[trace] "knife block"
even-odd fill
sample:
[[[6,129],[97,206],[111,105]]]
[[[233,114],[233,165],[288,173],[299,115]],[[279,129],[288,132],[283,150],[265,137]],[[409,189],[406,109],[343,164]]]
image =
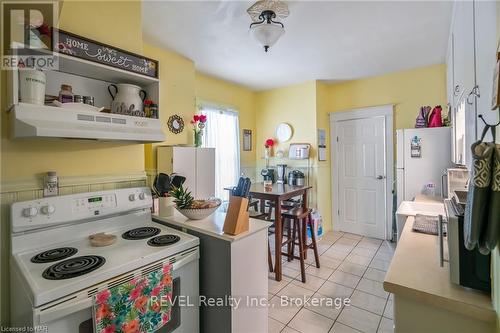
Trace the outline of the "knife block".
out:
[[[241,233],[249,230],[249,212],[247,211],[248,205],[248,198],[241,197],[235,196],[230,196],[229,204],[223,228],[224,232],[231,235],[237,235]]]

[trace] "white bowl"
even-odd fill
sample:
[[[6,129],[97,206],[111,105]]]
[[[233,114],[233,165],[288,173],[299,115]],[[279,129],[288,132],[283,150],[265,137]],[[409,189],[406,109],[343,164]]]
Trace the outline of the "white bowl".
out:
[[[209,208],[205,208],[181,209],[176,206],[175,207],[179,212],[187,218],[193,220],[198,220],[203,219],[209,216],[215,212],[220,206],[222,202],[220,199],[217,199],[218,203],[219,204],[215,207]]]

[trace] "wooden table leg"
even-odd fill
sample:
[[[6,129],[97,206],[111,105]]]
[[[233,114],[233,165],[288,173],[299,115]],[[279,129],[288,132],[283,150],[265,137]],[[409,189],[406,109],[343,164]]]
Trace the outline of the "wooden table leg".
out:
[[[275,266],[274,268],[276,281],[282,281],[282,269],[281,254],[282,248],[281,250],[282,240],[282,231],[281,206],[280,200],[278,197],[275,201]]]
[[[303,247],[305,250],[304,255],[304,259],[307,259],[307,230],[306,223],[303,223],[304,228],[302,228],[302,235]],[[308,206],[308,201],[307,203],[308,198],[307,193],[309,191],[305,190],[304,191],[302,197],[302,203],[304,210],[306,210],[307,212]],[[310,231],[313,232],[313,230]]]

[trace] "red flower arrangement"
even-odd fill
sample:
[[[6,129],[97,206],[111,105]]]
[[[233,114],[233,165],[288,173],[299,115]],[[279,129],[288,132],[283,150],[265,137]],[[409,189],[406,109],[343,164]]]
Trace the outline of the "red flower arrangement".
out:
[[[275,143],[273,139],[271,138],[270,138],[266,140],[264,146],[265,144],[265,148],[272,148],[270,147],[274,146]]]

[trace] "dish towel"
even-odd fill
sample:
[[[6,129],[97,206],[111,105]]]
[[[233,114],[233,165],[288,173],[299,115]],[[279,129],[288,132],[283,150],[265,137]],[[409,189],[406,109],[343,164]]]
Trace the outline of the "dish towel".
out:
[[[419,214],[416,214],[414,220],[412,228],[413,231],[416,232],[432,235],[438,235],[438,216],[431,216]],[[443,234],[446,235],[446,225],[443,225]]]
[[[492,161],[495,144],[481,142],[486,132],[484,130],[481,140],[476,142],[471,146],[472,154],[472,166],[468,191],[467,200],[465,211],[464,224],[464,245],[469,250],[473,250],[479,242],[481,235],[485,233],[488,225],[488,211],[490,192],[490,187],[492,175]],[[480,246],[480,251],[485,249]]]
[[[169,322],[171,313],[172,295],[172,290],[173,286],[171,274],[171,265],[164,265],[162,269],[152,272],[145,276],[105,290],[98,293],[94,297],[93,307],[94,333],[105,333],[120,332],[124,333],[147,332],[153,332]]]
[[[492,171],[491,188],[489,201],[487,230],[480,243],[480,251],[482,254],[482,249],[486,249],[483,251],[492,252],[496,245],[497,245],[500,234],[500,144],[496,144],[493,155]]]

